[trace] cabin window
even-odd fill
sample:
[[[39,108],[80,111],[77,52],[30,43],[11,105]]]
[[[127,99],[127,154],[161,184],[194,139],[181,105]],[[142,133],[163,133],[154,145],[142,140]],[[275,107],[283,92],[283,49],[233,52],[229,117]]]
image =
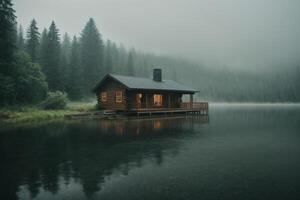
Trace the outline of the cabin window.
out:
[[[154,105],[157,106],[162,106],[162,95],[160,94],[154,94],[153,98],[154,96]]]
[[[101,100],[102,102],[106,102],[107,100],[107,92],[101,92]]]
[[[123,98],[123,94],[122,91],[116,91],[116,103],[121,103]]]

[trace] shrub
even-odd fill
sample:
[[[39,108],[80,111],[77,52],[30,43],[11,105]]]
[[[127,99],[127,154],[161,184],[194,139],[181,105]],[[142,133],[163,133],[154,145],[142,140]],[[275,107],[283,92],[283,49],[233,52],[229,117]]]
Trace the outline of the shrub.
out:
[[[42,103],[42,107],[45,109],[62,109],[66,108],[66,106],[68,102],[69,101],[66,93],[64,92],[58,91],[54,91],[56,92],[49,92],[45,101]]]
[[[14,92],[10,93],[15,95],[15,103],[28,103],[30,104],[40,102],[45,99],[46,95],[48,91],[48,86],[44,74],[42,73],[40,65],[36,63],[31,62],[29,55],[23,52],[20,52],[15,55],[16,60],[12,67],[14,68],[14,72],[12,76],[14,83]]]

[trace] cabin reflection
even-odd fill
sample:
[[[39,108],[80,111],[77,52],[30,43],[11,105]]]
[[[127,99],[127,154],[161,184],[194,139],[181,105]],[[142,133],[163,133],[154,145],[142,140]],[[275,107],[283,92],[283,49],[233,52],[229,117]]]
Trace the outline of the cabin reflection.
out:
[[[166,131],[170,131],[174,130],[178,131],[189,128],[192,130],[193,129],[193,125],[198,123],[203,124],[209,122],[209,116],[175,116],[177,117],[155,118],[146,118],[142,119],[138,118],[117,120],[105,119],[99,120],[99,133],[106,135],[114,135],[123,136],[121,135],[130,136],[136,136],[140,135],[140,136],[158,132],[164,133]]]
[[[71,184],[80,185],[86,197],[84,198],[91,198],[96,192],[101,191],[102,186],[105,182],[106,178],[117,171],[126,176],[132,168],[142,167],[145,162],[153,162],[158,165],[163,164],[165,156],[176,156],[180,150],[182,142],[182,137],[187,137],[188,134],[193,134],[195,125],[207,122],[208,118],[204,120],[197,117],[177,117],[175,118],[137,119],[123,120],[106,120],[74,123],[68,124],[63,122],[31,128],[22,128],[2,134],[0,139],[7,142],[1,143],[0,150],[0,174],[6,174],[0,181],[0,188],[9,188],[9,190],[1,191],[0,199],[18,199],[25,194],[29,194],[29,199],[42,198],[45,193],[50,192],[54,195],[59,195],[61,190]],[[155,137],[160,137],[154,142],[148,141]]]

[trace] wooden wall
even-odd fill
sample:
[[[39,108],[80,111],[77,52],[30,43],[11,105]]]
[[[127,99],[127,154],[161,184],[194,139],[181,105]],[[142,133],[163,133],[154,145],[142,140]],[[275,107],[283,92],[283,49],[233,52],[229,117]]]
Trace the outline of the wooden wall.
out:
[[[97,96],[98,104],[100,109],[115,110],[126,110],[127,108],[126,87],[121,84],[117,82],[112,80],[109,80],[103,84],[101,88],[97,91]],[[116,91],[122,91],[123,95],[123,97],[122,102],[116,102]],[[101,92],[107,92],[107,100],[106,102],[102,102],[101,99]]]
[[[122,84],[111,79],[103,83],[96,93],[97,94],[98,104],[100,109],[115,110],[119,110],[142,109],[149,109],[170,108],[180,108],[182,95],[181,93],[171,92],[162,92],[142,91],[140,90],[130,91]],[[153,94],[161,94],[163,99],[162,101],[162,105],[158,106],[154,105],[154,101]],[[116,102],[116,91],[122,91],[123,96],[122,102]],[[107,92],[107,101],[103,102],[101,100],[101,92]],[[137,94],[142,93],[141,105],[137,103]]]
[[[177,93],[163,92],[154,92],[136,91],[132,91],[127,93],[128,99],[128,109],[139,109],[139,108],[143,109],[147,108],[149,109],[162,108],[180,108],[180,106],[182,94]],[[158,106],[154,105],[154,100],[153,95],[155,94],[161,94],[163,99],[162,101],[162,105],[160,106]],[[136,97],[140,92],[142,95],[141,104],[139,105],[137,104]]]

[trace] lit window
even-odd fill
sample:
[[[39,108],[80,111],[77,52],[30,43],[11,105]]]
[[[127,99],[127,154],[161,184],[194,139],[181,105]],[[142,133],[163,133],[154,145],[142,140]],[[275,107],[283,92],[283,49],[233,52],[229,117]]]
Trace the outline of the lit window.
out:
[[[157,106],[162,106],[162,95],[158,94],[154,94],[153,98],[154,96],[154,105]]]
[[[116,103],[121,103],[122,101],[123,96],[122,91],[116,91]]]
[[[101,100],[102,102],[106,102],[107,100],[107,92],[101,92]]]

